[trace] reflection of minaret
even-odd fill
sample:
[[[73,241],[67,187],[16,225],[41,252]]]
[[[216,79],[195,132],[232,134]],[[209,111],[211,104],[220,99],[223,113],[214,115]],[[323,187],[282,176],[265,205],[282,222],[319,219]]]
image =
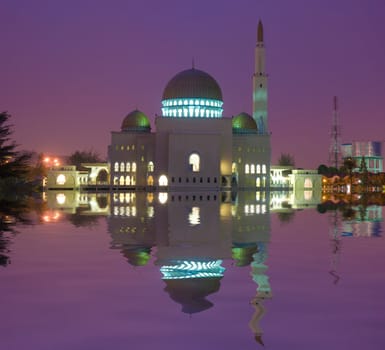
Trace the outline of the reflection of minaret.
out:
[[[257,285],[256,295],[249,303],[254,307],[255,311],[249,323],[249,326],[253,332],[255,336],[255,340],[262,345],[264,345],[262,338],[263,331],[260,326],[260,322],[265,313],[265,308],[263,304],[265,299],[269,299],[272,297],[272,293],[270,285],[268,276],[266,275],[266,271],[268,267],[265,263],[268,257],[267,244],[266,242],[258,242],[258,250],[253,256],[254,261],[251,264],[252,271],[251,272],[254,281]]]
[[[258,26],[257,37],[257,41],[255,51],[255,68],[253,76],[253,117],[257,124],[258,128],[258,133],[263,134],[268,133],[267,105],[267,101],[268,97],[267,92],[268,75],[266,74],[265,67],[265,50],[264,39],[263,26],[261,21],[259,21]]]
[[[332,253],[331,269],[329,272],[332,277],[333,275],[334,282],[332,283],[337,284],[340,278],[337,271],[339,263],[340,256],[341,250],[341,240],[339,232],[339,222],[338,213],[335,209],[331,215],[330,234],[330,238]]]

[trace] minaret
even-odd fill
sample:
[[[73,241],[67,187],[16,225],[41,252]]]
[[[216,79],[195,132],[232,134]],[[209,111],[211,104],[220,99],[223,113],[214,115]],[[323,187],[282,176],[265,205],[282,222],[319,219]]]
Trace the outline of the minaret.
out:
[[[331,132],[331,142],[329,152],[329,160],[330,166],[332,166],[338,169],[341,159],[341,154],[340,145],[341,143],[340,138],[341,134],[339,122],[338,109],[337,102],[337,98],[338,97],[334,96],[333,101],[333,120]]]
[[[257,37],[257,41],[255,51],[255,68],[253,76],[253,117],[257,124],[259,134],[267,134],[269,129],[268,130],[267,107],[267,90],[268,76],[265,71],[265,50],[263,30],[263,26],[260,20],[258,24]]]

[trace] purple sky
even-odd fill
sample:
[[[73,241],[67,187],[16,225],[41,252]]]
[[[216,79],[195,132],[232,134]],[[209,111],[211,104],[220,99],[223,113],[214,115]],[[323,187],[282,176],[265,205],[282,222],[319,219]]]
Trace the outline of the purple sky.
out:
[[[1,57],[0,110],[6,110],[12,114],[16,141],[25,149],[61,154],[69,154],[74,151],[92,148],[105,157],[111,131],[120,129],[121,121],[127,113],[137,107],[151,118],[160,113],[161,95],[166,84],[177,72],[191,67],[192,56],[195,58],[195,66],[210,73],[220,84],[224,97],[224,116],[232,116],[242,111],[251,112],[252,77],[257,23],[259,18],[263,19],[267,52],[267,68],[269,75],[269,121],[272,134],[273,164],[282,151],[292,153],[295,157],[297,166],[312,167],[327,161],[332,117],[332,96],[337,95],[339,99],[343,143],[352,140],[384,140],[383,132],[385,125],[385,2],[381,0],[241,0],[237,1],[201,0],[188,1],[172,0],[113,1],[91,0],[44,1],[40,0],[2,0],[0,4],[1,22],[0,27]]]

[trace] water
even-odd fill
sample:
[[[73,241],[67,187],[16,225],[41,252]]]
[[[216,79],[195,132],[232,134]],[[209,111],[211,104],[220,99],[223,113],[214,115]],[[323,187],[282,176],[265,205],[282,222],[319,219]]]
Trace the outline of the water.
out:
[[[13,350],[34,349],[195,349],[253,349],[265,347],[269,349],[385,349],[385,281],[384,277],[385,245],[382,235],[382,207],[372,205],[328,206],[293,202],[293,197],[255,193],[242,193],[238,195],[212,193],[147,195],[143,194],[89,195],[72,192],[60,193],[50,192],[46,203],[30,216],[35,225],[18,226],[16,234],[2,233],[10,240],[2,245],[3,254],[10,262],[0,270],[2,320],[0,329],[1,349]]]

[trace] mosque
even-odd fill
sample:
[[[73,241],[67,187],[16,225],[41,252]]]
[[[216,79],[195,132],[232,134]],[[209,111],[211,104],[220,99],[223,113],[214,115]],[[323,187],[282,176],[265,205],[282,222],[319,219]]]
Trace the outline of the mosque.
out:
[[[134,110],[122,120],[121,130],[111,132],[111,143],[108,148],[108,157],[110,169],[110,185],[112,189],[126,188],[143,189],[157,188],[171,190],[198,189],[255,188],[263,189],[269,187],[270,175],[270,160],[271,152],[267,105],[268,92],[267,88],[268,78],[265,68],[265,47],[262,21],[259,21],[255,51],[255,68],[253,76],[253,116],[243,112],[231,118],[222,116],[224,103],[220,86],[211,75],[193,67],[178,73],[167,83],[162,96],[161,115],[155,118],[156,132],[152,132],[149,119],[142,111]]]

